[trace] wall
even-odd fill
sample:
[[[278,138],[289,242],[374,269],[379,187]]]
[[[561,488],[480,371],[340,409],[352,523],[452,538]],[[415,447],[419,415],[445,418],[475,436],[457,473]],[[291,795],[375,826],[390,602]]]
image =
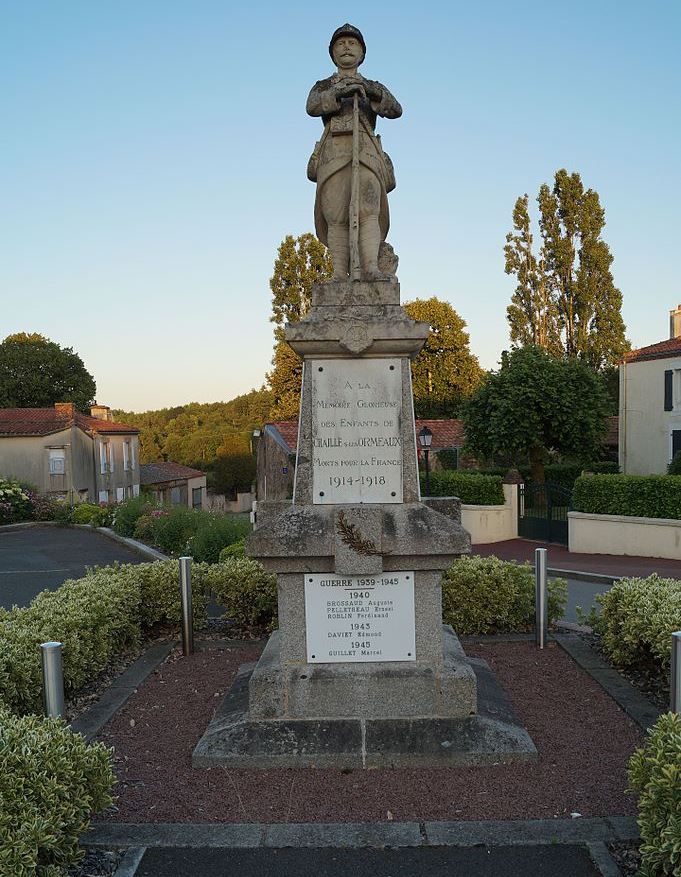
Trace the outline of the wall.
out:
[[[255,498],[255,494],[251,492],[237,492],[237,500],[228,500],[224,494],[211,493],[207,494],[206,503],[207,508],[218,512],[243,513],[250,512]]]
[[[292,498],[295,467],[295,460],[286,444],[282,441],[278,432],[269,426],[265,426],[257,448],[257,495],[258,501],[281,501]]]
[[[191,509],[193,506],[193,489],[198,488],[202,488],[202,499],[201,508],[203,509],[208,508],[206,493],[206,475],[187,479],[187,504]]]
[[[568,517],[569,539],[569,552],[653,557],[681,560],[681,521],[608,515],[596,515],[577,512],[569,512]]]
[[[65,493],[70,489],[73,466],[71,450],[74,437],[70,428],[47,436],[13,437],[0,437],[0,475],[31,483],[42,493],[52,492]],[[47,450],[51,447],[65,447],[65,475],[49,477],[49,455]]]
[[[488,544],[516,538],[518,534],[518,512],[517,503],[518,492],[517,485],[503,484],[505,500],[505,505],[490,506],[462,505],[461,525],[471,534],[472,544]]]
[[[671,457],[671,431],[681,428],[681,357],[620,364],[619,461],[620,469],[625,474],[664,474]],[[674,370],[674,411],[664,411],[664,374],[666,370]]]

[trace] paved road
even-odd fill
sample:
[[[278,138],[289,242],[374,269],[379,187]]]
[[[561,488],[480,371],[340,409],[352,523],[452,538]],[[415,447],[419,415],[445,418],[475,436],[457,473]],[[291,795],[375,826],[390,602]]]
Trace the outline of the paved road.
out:
[[[586,849],[576,845],[546,845],[542,846],[456,847],[381,849],[221,849],[153,848],[146,851],[135,873],[135,877],[231,877],[237,874],[241,877],[381,877],[516,877],[597,877],[603,873],[595,867]]]
[[[37,593],[45,589],[54,590],[67,579],[81,577],[88,566],[105,566],[117,561],[124,563],[141,563],[145,559],[124,545],[116,542],[96,531],[87,529],[45,526],[23,529],[0,530],[0,607],[9,608],[14,604],[22,606],[27,605]]]

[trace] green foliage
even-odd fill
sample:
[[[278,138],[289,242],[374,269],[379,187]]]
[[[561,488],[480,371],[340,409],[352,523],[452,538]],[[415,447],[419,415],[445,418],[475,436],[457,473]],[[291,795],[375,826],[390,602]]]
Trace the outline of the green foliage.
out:
[[[175,559],[141,564],[131,564],[106,568],[106,572],[120,582],[128,581],[139,588],[140,596],[139,619],[143,628],[148,628],[156,624],[177,626],[181,620],[181,603],[179,581],[179,564]],[[199,627],[205,623],[207,602],[206,577],[208,565],[204,563],[192,563],[192,606],[194,626]]]
[[[605,475],[581,476],[575,483],[573,495],[573,509],[586,513],[669,519],[681,519],[681,476],[664,475],[648,476]]]
[[[642,842],[640,849],[642,856],[642,868],[640,872],[644,877],[655,877],[660,874],[681,876],[681,716],[671,712],[662,715],[655,725],[649,730],[645,747],[637,750],[630,759],[628,773],[631,790],[639,794],[638,819]]]
[[[80,411],[88,411],[95,397],[96,387],[94,379],[87,371],[80,357],[70,348],[63,348],[40,334],[20,333],[6,337],[0,345],[0,408],[52,407],[56,402],[72,401]]]
[[[677,451],[673,458],[668,465],[667,471],[669,475],[681,475],[681,451]]]
[[[674,631],[681,629],[681,581],[674,579],[664,579],[654,574],[646,578],[622,578],[610,590],[596,598],[602,607],[596,623],[597,630],[601,635],[604,648],[616,664],[626,667],[638,664],[648,665],[652,661],[659,672],[664,673],[668,670],[671,650],[671,636]]]
[[[595,474],[619,474],[620,471],[618,463],[614,461],[602,461],[598,462],[594,462],[587,465],[583,468]]]
[[[580,359],[597,370],[614,365],[629,347],[621,314],[622,295],[615,286],[610,268],[613,259],[608,246],[601,237],[605,222],[605,213],[595,190],[585,190],[579,174],[560,169],[555,175],[553,189],[543,183],[537,198],[540,214],[539,223],[542,242],[538,258],[534,255],[528,208],[528,195],[517,199],[513,215],[515,233],[506,236],[506,273],[515,275],[519,282],[507,312],[512,341],[521,345],[538,345],[554,353]]]
[[[437,460],[443,470],[458,470],[459,451],[455,448],[450,449],[442,449],[437,452]]]
[[[0,525],[19,522],[30,519],[32,515],[32,507],[30,495],[17,481],[0,477]]]
[[[154,509],[158,508],[157,504],[144,494],[141,494],[136,497],[129,498],[116,506],[112,524],[113,530],[119,535],[130,538],[135,534],[135,527],[138,519],[144,515],[150,514]]]
[[[94,527],[109,527],[113,521],[116,508],[115,506],[94,504],[96,503],[83,502],[73,506],[70,517],[70,522],[76,524],[88,524]]]
[[[245,550],[245,538],[243,538],[224,548],[220,551],[219,560],[220,563],[232,558],[241,558],[246,557]]]
[[[213,563],[218,561],[221,549],[243,538],[250,530],[250,522],[247,515],[217,513],[179,506],[169,508],[155,509],[139,518],[135,524],[134,537],[157,546],[160,550],[175,556],[189,555],[198,561]]]
[[[253,390],[228,402],[196,403],[140,413],[117,411],[113,412],[115,419],[140,429],[140,463],[160,462],[165,458],[185,465],[203,470],[209,469],[216,457],[220,447],[231,440],[237,440],[247,447],[250,436],[254,428],[260,428],[268,418],[271,405],[271,391],[264,389]]]
[[[111,792],[114,782],[110,751],[100,744],[87,745],[81,735],[75,734],[60,720],[37,717],[16,717],[0,705],[0,873],[13,877],[56,877],[82,856],[78,838],[89,828],[91,814],[101,812],[112,802]]]
[[[224,445],[219,448],[216,459],[212,467],[211,485],[216,492],[235,499],[238,491],[248,491],[255,480],[256,474],[256,458],[245,444],[241,447],[238,445],[230,447]]]
[[[270,631],[277,627],[277,589],[276,576],[266,571],[259,562],[246,558],[232,557],[208,568],[206,581],[212,589],[219,603],[226,608],[225,616],[241,624],[260,626]]]
[[[327,279],[332,275],[333,267],[329,252],[317,238],[309,232],[295,238],[288,234],[279,246],[270,283],[272,295],[272,315],[270,319],[275,325],[274,335],[275,345],[272,363],[274,369],[266,376],[273,398],[272,407],[269,415],[272,420],[287,420],[297,417],[299,407],[302,367],[301,360],[284,340],[284,324],[298,321],[306,315],[311,305],[311,289],[313,284]]]
[[[476,456],[483,459],[498,459],[506,465],[523,465],[529,458],[533,480],[544,482],[544,464],[548,459],[550,451],[572,459],[592,459],[597,457],[605,427],[606,400],[601,378],[590,369],[574,359],[558,359],[537,346],[521,348],[503,353],[500,371],[489,373],[464,408],[463,417],[467,439],[467,448]]]
[[[534,571],[530,565],[502,561],[495,557],[464,556],[460,558],[443,574],[442,583],[443,622],[452,625],[458,634],[478,634],[523,631],[532,628],[535,616],[534,595],[535,590]],[[548,585],[548,609],[550,622],[562,617],[567,599],[567,583],[561,579],[550,579]]]
[[[496,475],[488,475],[456,470],[447,470],[440,472],[434,472],[430,473],[431,496],[457,496],[463,504],[480,505],[503,505],[505,501],[501,477]],[[421,473],[421,493],[425,496],[425,476]]]
[[[415,413],[417,417],[434,418],[457,416],[462,400],[468,398],[481,380],[482,371],[477,359],[470,351],[468,334],[465,330],[466,324],[451,305],[434,297],[427,300],[417,299],[404,305],[405,313],[414,320],[426,322],[430,325],[430,333],[422,350],[412,362],[411,366]]]

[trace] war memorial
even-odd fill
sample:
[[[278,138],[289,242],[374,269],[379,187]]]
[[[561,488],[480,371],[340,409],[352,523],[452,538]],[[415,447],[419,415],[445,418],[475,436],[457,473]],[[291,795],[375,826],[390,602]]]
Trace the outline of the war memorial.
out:
[[[516,717],[485,661],[467,658],[454,630],[442,624],[440,578],[444,569],[470,549],[470,537],[460,524],[460,504],[456,498],[422,499],[420,494],[410,364],[428,338],[429,325],[411,320],[401,308],[396,256],[386,241],[389,225],[388,195],[395,187],[394,169],[375,130],[377,118],[396,119],[403,113],[400,104],[382,83],[364,78],[358,71],[367,51],[361,31],[347,23],[334,33],[328,50],[338,71],[313,86],[307,101],[308,114],[322,119],[323,132],[308,163],[308,178],[316,184],[315,229],[333,257],[334,277],[313,287],[310,312],[299,322],[286,326],[286,340],[304,362],[293,501],[259,504],[257,524],[248,541],[248,554],[277,574],[279,623],[256,666],[244,666],[194,752],[194,766],[355,768],[498,763],[537,758],[534,744]]]

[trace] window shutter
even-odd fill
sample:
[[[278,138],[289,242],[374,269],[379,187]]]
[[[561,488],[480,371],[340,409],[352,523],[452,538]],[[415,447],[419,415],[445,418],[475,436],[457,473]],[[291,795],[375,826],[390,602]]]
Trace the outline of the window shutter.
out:
[[[673,409],[673,370],[665,370],[664,375],[664,411],[670,411]]]

